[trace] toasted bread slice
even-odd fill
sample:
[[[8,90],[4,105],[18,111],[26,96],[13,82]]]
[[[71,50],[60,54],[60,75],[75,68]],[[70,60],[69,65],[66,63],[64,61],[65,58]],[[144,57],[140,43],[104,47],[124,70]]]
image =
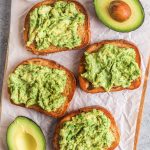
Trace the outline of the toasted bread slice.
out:
[[[56,126],[55,132],[54,133],[53,142],[53,146],[55,150],[60,150],[59,143],[59,134],[60,130],[62,127],[63,123],[68,121],[72,119],[72,117],[73,117],[83,112],[88,112],[94,109],[96,109],[104,113],[104,115],[105,115],[110,119],[111,123],[111,127],[110,127],[112,131],[115,138],[115,140],[109,148],[105,150],[113,150],[119,145],[120,139],[120,134],[119,130],[117,126],[114,118],[110,112],[104,108],[99,106],[91,106],[89,107],[85,107],[78,110],[70,113],[65,116],[60,120]]]
[[[18,65],[19,67],[19,65],[28,64],[35,64],[43,66],[48,66],[46,67],[53,68],[63,70],[66,72],[67,77],[67,81],[65,89],[63,95],[64,95],[68,98],[67,99],[64,105],[60,108],[59,108],[55,111],[49,112],[45,110],[44,110],[40,107],[38,105],[34,105],[27,108],[29,108],[45,114],[53,117],[56,118],[63,116],[65,113],[74,94],[76,87],[76,81],[74,76],[73,73],[64,67],[58,64],[54,61],[40,58],[32,58],[34,59],[29,59],[24,61]],[[25,107],[25,105],[23,104],[18,104],[20,105],[13,103],[12,99],[11,102],[11,103],[19,106]],[[8,90],[10,94],[10,90],[8,88]]]
[[[72,49],[81,49],[85,47],[89,44],[90,40],[90,23],[88,14],[86,10],[79,2],[72,0],[62,0],[68,2],[68,3],[72,3],[71,2],[75,4],[77,9],[78,10],[85,15],[85,21],[83,25],[78,27],[78,33],[82,40],[81,44],[79,44],[81,45],[74,48]],[[27,14],[26,19],[25,17],[24,32],[24,40],[25,44],[26,44],[29,38],[28,39],[29,25],[29,18],[30,14],[34,9],[39,7],[43,5],[52,5],[58,0],[47,0],[40,2],[33,6]],[[43,55],[45,54],[57,52],[70,50],[71,49],[58,47],[54,46],[51,46],[47,49],[40,50],[40,51],[36,49],[36,47],[34,43],[29,46],[26,46],[27,50],[30,51],[35,54],[39,55]]]
[[[139,68],[141,68],[141,60],[139,51],[137,47],[137,45],[136,47],[133,43],[123,40],[105,40],[103,41],[102,41],[98,43],[93,44],[88,47],[86,51],[89,53],[95,52],[104,45],[107,44],[112,44],[120,47],[129,48],[133,48],[135,50],[136,56],[136,61],[138,64]],[[95,88],[91,87],[91,83],[80,75],[85,72],[85,60],[83,56],[82,58],[78,69],[79,75],[79,81],[81,89],[86,92],[91,93],[95,93],[106,92],[103,87],[101,87]],[[140,77],[131,83],[130,87],[127,88],[126,89],[132,90],[138,88],[140,86],[141,82],[141,77]],[[124,90],[125,88],[121,87],[114,87],[110,90],[110,92],[121,91],[119,90]]]

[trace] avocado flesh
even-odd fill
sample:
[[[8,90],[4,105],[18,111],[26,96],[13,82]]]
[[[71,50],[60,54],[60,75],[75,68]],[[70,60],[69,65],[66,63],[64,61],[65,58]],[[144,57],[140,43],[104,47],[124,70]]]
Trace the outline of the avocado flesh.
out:
[[[44,110],[49,111],[47,112],[55,111],[61,107],[62,106],[63,106],[66,101],[67,97],[63,95],[65,88],[67,80],[67,76],[65,71],[60,69],[52,68],[45,66],[33,64],[22,64],[17,67],[14,72],[10,74],[8,82],[8,86],[10,90],[11,97],[11,101],[17,105],[22,104],[28,107],[35,105],[39,107]]]
[[[116,31],[123,32],[129,32],[135,30],[140,27],[143,23],[144,22],[144,18],[145,14],[144,15],[144,10],[139,0],[123,0],[124,2],[128,4],[131,9],[132,13],[130,17],[130,18],[123,22],[119,22],[113,19],[110,15],[108,10],[110,3],[114,0],[94,0],[94,2],[96,13],[99,19],[108,27]]]
[[[60,130],[59,135],[59,150],[108,150],[111,146],[115,140],[115,135],[111,129],[111,120],[102,112],[96,109],[94,109],[88,112],[83,112],[72,117],[71,120],[68,120],[64,122]]]
[[[11,150],[42,150],[46,150],[46,143],[44,135],[42,131],[38,125],[36,123],[29,119],[25,117],[19,116],[11,123],[7,130],[7,139],[8,149]]]
[[[36,43],[36,46],[37,50],[41,50],[46,49],[53,45],[54,46],[69,48],[69,49],[74,48],[80,45],[82,41],[82,39],[78,33],[78,27],[84,24],[85,20],[85,15],[79,11],[74,3],[65,1],[57,1],[53,6],[47,5],[43,5],[39,7],[34,9],[30,14],[29,23],[30,21],[29,38],[29,39],[26,46],[30,46],[32,43]]]

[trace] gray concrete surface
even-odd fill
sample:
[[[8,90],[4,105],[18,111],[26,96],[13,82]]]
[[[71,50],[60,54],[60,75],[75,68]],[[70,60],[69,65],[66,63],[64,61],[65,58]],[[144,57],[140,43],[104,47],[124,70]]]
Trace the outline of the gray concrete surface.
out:
[[[0,94],[1,96],[1,91],[3,79],[4,67],[6,56],[7,45],[9,32],[10,13],[10,10],[11,0],[0,0]],[[137,150],[150,150],[150,99],[148,99],[148,94],[150,94],[150,82],[149,80],[147,94],[145,101],[144,115],[143,116],[142,124],[139,141]],[[13,3],[13,0],[12,1]]]
[[[10,12],[11,0],[0,0],[0,90],[1,92],[2,85],[3,80],[4,66],[6,58],[7,46],[9,32],[10,18]],[[0,96],[1,98],[1,93],[0,91]]]

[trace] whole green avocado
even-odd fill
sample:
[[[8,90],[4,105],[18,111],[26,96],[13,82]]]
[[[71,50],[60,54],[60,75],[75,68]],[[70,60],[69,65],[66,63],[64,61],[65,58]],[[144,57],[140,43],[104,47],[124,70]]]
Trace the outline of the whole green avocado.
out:
[[[43,133],[39,126],[33,121],[30,119],[26,117],[22,116],[18,116],[9,126],[7,130],[7,141],[8,149],[11,150],[46,150],[46,141]]]
[[[143,24],[145,16],[144,10],[139,0],[94,0],[94,4],[96,13],[98,17],[104,25],[105,25],[111,29],[112,29],[119,32],[129,32],[135,30],[141,26]]]

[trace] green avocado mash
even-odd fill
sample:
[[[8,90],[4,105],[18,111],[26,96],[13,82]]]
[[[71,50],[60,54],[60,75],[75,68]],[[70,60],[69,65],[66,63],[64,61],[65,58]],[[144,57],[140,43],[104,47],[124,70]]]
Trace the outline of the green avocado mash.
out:
[[[89,111],[91,112],[82,113],[73,117],[72,118],[71,120],[64,123],[61,129],[59,134],[60,138],[59,142],[60,148],[60,150],[103,150],[111,146],[112,142],[116,139],[115,138],[110,128],[111,124],[111,123],[110,119],[105,116],[104,113],[98,110],[94,109],[94,110]]]
[[[28,107],[33,105],[37,105],[41,107],[43,109],[47,111],[54,111],[65,103],[66,99],[66,97],[62,95],[63,92],[65,88],[67,79],[67,76],[64,70],[52,69],[45,66],[41,66],[33,64],[27,64],[25,65],[20,65],[15,71],[15,72],[10,74],[8,82],[8,86],[10,90],[11,96],[11,100],[16,104],[25,104],[27,108]]]
[[[78,26],[83,24],[85,20],[85,16],[80,12],[76,9],[76,7],[74,3],[70,3],[63,1],[58,1],[52,6],[48,5],[44,5],[38,8],[36,8],[30,13],[29,22],[29,39],[26,46],[30,46],[33,42],[36,44],[36,48],[39,50],[45,49],[51,46],[52,45],[65,48],[73,48],[80,45],[82,41],[81,37],[78,34]]]
[[[140,76],[140,69],[138,65],[135,60],[136,55],[134,49],[130,48],[123,48],[109,44],[105,44],[104,46],[100,48],[97,52],[91,53],[85,52],[85,66],[86,72],[81,75],[81,76],[85,78],[90,82],[91,82],[93,87],[102,87],[107,91],[109,91],[112,87],[116,86],[120,86],[124,88],[126,88],[130,86],[132,81],[136,79]]]

